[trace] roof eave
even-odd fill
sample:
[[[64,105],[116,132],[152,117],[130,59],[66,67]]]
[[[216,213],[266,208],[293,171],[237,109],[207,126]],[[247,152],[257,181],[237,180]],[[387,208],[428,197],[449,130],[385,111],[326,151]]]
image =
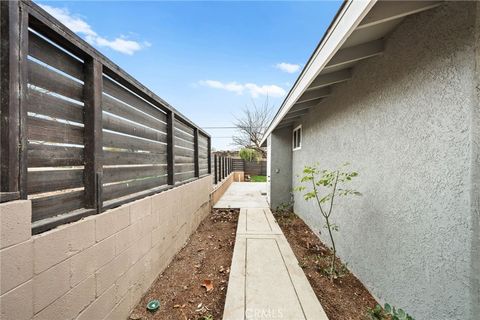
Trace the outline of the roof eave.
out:
[[[378,0],[373,0],[369,1],[365,0],[349,0],[344,2],[332,23],[304,68],[286,97],[274,118],[267,129],[260,145],[265,145],[268,137],[304,92],[315,79],[320,72],[340,48],[375,4]]]

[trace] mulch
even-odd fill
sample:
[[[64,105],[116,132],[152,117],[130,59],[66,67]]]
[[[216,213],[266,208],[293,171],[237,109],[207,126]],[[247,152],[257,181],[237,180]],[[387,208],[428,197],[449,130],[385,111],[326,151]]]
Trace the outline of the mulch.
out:
[[[346,269],[342,269],[346,273],[331,282],[324,270],[329,267],[331,252],[328,247],[323,244],[316,235],[304,222],[304,221],[294,214],[286,214],[276,215],[277,220],[296,256],[313,289],[330,320],[361,320],[370,319],[366,311],[375,306],[377,302],[359,280],[351,273]],[[337,237],[342,235],[337,233]]]
[[[208,217],[202,222],[185,247],[178,253],[170,264],[157,279],[149,290],[131,313],[130,319],[143,320],[159,319],[204,320],[216,320],[222,318],[235,239],[239,210],[234,209],[228,210],[214,209]],[[146,309],[147,302],[152,299],[160,300],[160,308],[153,314]],[[206,280],[212,281],[213,289],[207,291],[208,285],[204,286]]]

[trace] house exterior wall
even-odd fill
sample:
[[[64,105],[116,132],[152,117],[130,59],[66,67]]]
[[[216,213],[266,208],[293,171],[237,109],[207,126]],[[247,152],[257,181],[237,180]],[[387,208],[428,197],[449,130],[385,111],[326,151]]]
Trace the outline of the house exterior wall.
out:
[[[350,186],[362,192],[362,197],[338,200],[332,220],[341,227],[336,236],[338,254],[350,269],[379,300],[404,308],[418,319],[478,319],[479,303],[479,181],[479,128],[478,69],[475,62],[478,57],[478,20],[476,3],[448,3],[435,9],[406,18],[387,39],[384,55],[361,62],[354,68],[352,80],[335,87],[332,96],[312,110],[297,123],[303,125],[303,144],[301,150],[290,152],[293,156],[292,182],[295,187],[303,167],[318,161],[322,168],[333,168],[347,162],[360,174]],[[295,212],[306,221],[313,230],[322,230],[323,222],[313,202],[305,202],[300,193],[295,193]],[[272,165],[285,155],[285,147],[279,148],[272,133]],[[272,173],[272,199],[284,178],[275,181]],[[282,135],[283,142],[291,139],[291,135]],[[321,239],[328,243],[326,235],[322,232]]]
[[[267,141],[268,146],[267,151],[271,152],[267,156],[267,161],[271,162],[267,166],[267,175],[270,182],[267,186],[267,198],[269,199],[270,207],[274,209],[283,204],[289,203],[291,201],[292,179],[292,131],[290,127],[279,129],[272,132]]]
[[[59,320],[128,319],[130,312],[160,273],[164,270],[210,210],[210,194],[212,186],[211,175],[197,180],[70,224],[64,225],[38,235],[31,236],[31,204],[28,200],[0,203],[0,291],[0,319],[5,320]]]

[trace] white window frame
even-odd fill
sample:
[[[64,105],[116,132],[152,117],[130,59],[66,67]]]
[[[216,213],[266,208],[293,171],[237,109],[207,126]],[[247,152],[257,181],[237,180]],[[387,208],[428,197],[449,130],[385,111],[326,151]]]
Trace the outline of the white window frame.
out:
[[[292,147],[293,147],[292,151],[300,150],[302,146],[303,138],[303,132],[302,125],[299,125],[293,129],[292,134]],[[295,143],[295,133],[297,132],[299,131],[300,142],[298,146],[296,148]]]

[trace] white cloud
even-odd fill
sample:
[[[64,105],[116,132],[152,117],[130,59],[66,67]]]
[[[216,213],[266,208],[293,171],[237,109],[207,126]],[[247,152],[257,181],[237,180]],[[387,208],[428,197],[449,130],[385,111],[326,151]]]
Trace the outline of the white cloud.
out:
[[[240,95],[247,91],[253,98],[263,95],[267,95],[271,97],[282,97],[287,93],[284,89],[276,85],[258,85],[254,83],[248,83],[242,84],[235,82],[223,83],[219,81],[215,80],[203,80],[198,82],[200,85],[209,87],[217,89],[220,89],[235,93]]]
[[[81,18],[73,15],[67,9],[54,7],[42,4],[40,6],[49,13],[74,32],[85,37],[85,40],[91,44],[100,47],[107,47],[111,49],[128,55],[132,55],[137,51],[150,46],[151,44],[147,42],[141,43],[131,40],[129,40],[122,36],[116,38],[112,40],[110,40],[97,34],[88,23]]]
[[[275,65],[276,68],[282,71],[289,73],[295,73],[300,70],[300,67],[302,67],[298,64],[292,64],[283,62]]]

